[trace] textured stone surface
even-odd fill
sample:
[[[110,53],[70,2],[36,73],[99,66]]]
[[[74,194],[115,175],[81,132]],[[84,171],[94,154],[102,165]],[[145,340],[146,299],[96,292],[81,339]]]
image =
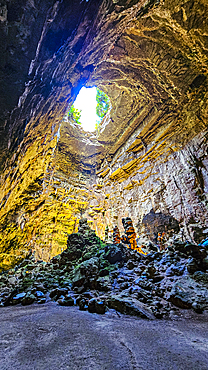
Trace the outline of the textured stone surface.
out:
[[[79,221],[78,233],[71,234],[68,238],[67,249],[47,263],[43,261],[35,261],[34,255],[27,256],[18,266],[5,272],[0,275],[0,307],[19,304],[29,305],[35,302],[41,304],[50,300],[55,301],[62,306],[78,305],[80,310],[103,314],[109,310],[109,308],[125,314],[138,316],[142,318],[153,319],[171,318],[174,311],[176,315],[186,316],[183,310],[192,309],[198,314],[202,314],[206,316],[208,304],[208,292],[207,288],[208,276],[203,261],[208,256],[206,247],[198,245],[176,241],[172,245],[160,252],[145,254],[122,244],[104,244],[87,225],[86,218]],[[190,263],[194,258],[195,264],[195,269],[190,269]]]
[[[199,242],[208,234],[207,216],[207,119],[208,113],[207,94],[207,10],[207,0],[123,1],[74,1],[73,6],[66,1],[22,1],[3,1],[0,10],[0,32],[3,39],[1,57],[1,120],[1,158],[2,168],[0,186],[0,261],[2,269],[16,263],[31,248],[36,251],[37,257],[46,260],[59,253],[66,245],[67,233],[76,231],[79,217],[85,215],[90,221],[97,233],[103,237],[107,225],[111,234],[116,223],[122,231],[122,217],[131,217],[138,236],[144,231],[142,220],[152,210],[177,220],[183,238]],[[97,132],[90,134],[63,118],[66,111],[83,85],[90,86],[96,85],[107,93],[111,102],[111,109]]]

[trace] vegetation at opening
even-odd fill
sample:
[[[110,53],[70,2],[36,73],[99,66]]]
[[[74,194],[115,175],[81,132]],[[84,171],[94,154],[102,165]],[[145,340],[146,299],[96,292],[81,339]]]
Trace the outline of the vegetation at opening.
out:
[[[80,120],[81,116],[81,111],[80,111],[73,106],[75,105],[72,105],[68,113],[68,118],[73,121],[77,123],[77,124],[81,124]]]
[[[96,100],[97,104],[96,109],[96,113],[98,116],[98,117],[102,119],[104,117],[108,110],[110,105],[110,102],[108,96],[102,91],[98,89],[97,88]]]
[[[109,110],[110,102],[108,96],[102,91],[98,89],[97,88],[96,99],[97,104],[96,109],[96,113],[99,118],[98,119],[96,122],[95,129],[98,130],[100,126],[102,120],[108,111]]]
[[[84,129],[91,131],[98,130],[100,127],[102,119],[104,118],[109,109],[110,105],[110,101],[107,95],[102,91],[95,87],[91,88],[87,88],[83,87],[80,91],[74,103],[71,107],[68,113],[68,120],[69,120],[80,125],[81,124]]]

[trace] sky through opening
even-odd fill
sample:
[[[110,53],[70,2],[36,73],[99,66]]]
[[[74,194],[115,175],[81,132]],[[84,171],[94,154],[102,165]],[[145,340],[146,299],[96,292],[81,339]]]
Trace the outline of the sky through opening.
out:
[[[96,98],[96,94],[97,90],[96,87],[89,88],[83,87],[82,87],[74,103],[74,107],[80,111],[81,111],[81,114],[80,121],[84,130],[87,131],[91,131],[89,132],[95,131],[95,127],[98,120],[99,122],[100,120],[96,113],[96,104],[97,106]]]

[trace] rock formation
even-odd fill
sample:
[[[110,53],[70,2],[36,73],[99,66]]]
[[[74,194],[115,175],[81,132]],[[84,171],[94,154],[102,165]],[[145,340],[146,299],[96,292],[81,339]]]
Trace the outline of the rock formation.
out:
[[[113,244],[120,244],[121,241],[120,232],[118,228],[118,226],[115,226],[113,230]]]
[[[199,243],[208,236],[207,191],[208,185],[207,128],[208,106],[207,72],[208,58],[207,24],[208,5],[206,0],[98,0],[83,1],[27,0],[2,0],[0,8],[1,63],[0,106],[0,161],[1,165],[0,192],[0,269],[6,269],[15,265],[32,249],[36,259],[48,260],[62,252],[66,247],[68,234],[76,232],[80,217],[86,217],[97,234],[104,239],[106,225],[112,231],[115,224],[122,231],[122,218],[131,218],[138,237],[148,237],[154,244],[159,232],[167,232],[169,239],[177,233],[183,242]],[[65,115],[82,87],[95,85],[108,94],[111,104],[111,108],[97,132],[87,133],[78,125],[67,120]],[[148,227],[148,216],[151,212],[155,215],[154,226]]]
[[[122,221],[125,232],[126,235],[124,235],[122,241],[127,244],[128,244],[129,248],[134,249],[136,249],[137,245],[136,240],[136,235],[132,222],[131,218],[127,217],[128,218],[123,218]]]
[[[173,242],[167,249],[160,252],[151,252],[146,255],[130,248],[121,243],[105,245],[89,227],[85,219],[81,219],[79,223],[79,233],[73,233],[68,236],[67,247],[61,254],[52,258],[50,262],[35,261],[34,255],[28,255],[18,266],[0,275],[0,306],[17,305],[15,304],[29,305],[35,302],[42,304],[51,300],[56,302],[62,306],[69,306],[78,305],[80,310],[87,310],[91,313],[104,314],[107,310],[112,309],[124,314],[135,315],[139,317],[148,319],[161,318],[177,318],[185,315],[184,310],[190,309],[201,315],[208,307],[208,275],[206,271],[208,267],[207,241],[200,245],[191,244],[178,241]]]

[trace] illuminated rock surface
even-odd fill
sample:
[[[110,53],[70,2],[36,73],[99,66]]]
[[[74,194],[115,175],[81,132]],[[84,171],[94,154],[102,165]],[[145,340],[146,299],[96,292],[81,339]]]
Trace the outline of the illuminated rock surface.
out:
[[[67,1],[28,0],[14,1],[1,1],[0,13],[1,59],[0,109],[1,115],[0,129],[1,167],[0,194],[0,269],[6,269],[14,265],[32,249],[37,259],[48,260],[66,249],[67,235],[77,230],[79,218],[85,216],[96,233],[104,239],[106,226],[111,237],[116,224],[122,233],[122,218],[131,217],[137,238],[148,238],[153,243],[157,243],[158,233],[165,233],[166,241],[177,233],[182,240],[198,243],[208,236],[207,191],[208,184],[207,133],[208,102],[207,77],[208,55],[207,22],[208,6],[206,0],[96,1],[73,1],[73,5]],[[83,85],[97,86],[108,94],[112,106],[97,133],[86,133],[77,125],[67,121],[64,115]],[[155,229],[147,223],[147,216],[152,213],[161,215],[160,224],[156,215]]]

